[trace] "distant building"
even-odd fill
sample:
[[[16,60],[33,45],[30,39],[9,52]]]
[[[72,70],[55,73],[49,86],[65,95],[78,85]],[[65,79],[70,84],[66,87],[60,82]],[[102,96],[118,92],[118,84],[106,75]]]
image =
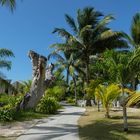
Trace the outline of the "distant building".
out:
[[[0,94],[3,93],[7,93],[8,95],[12,95],[17,93],[17,91],[16,88],[17,90],[16,85],[15,87],[12,83],[11,85],[11,80],[7,80],[0,78]]]

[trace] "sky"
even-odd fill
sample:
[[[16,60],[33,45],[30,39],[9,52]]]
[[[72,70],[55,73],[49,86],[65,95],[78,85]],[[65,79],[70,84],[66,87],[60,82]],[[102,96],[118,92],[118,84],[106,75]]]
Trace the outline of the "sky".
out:
[[[109,14],[113,14],[115,16],[115,20],[108,25],[114,30],[119,31],[123,31],[130,34],[130,29],[132,18],[136,12],[140,12],[140,0],[17,0],[16,10],[12,14],[7,7],[0,7],[0,48],[6,48],[11,50],[14,52],[15,58],[10,59],[12,62],[12,69],[9,71],[3,69],[1,70],[7,77],[13,81],[21,81],[31,79],[32,75],[32,69],[30,60],[27,55],[29,50],[33,50],[41,54],[47,56],[52,50],[48,47],[52,44],[57,42],[61,42],[61,38],[57,35],[51,33],[55,27],[63,27],[69,30],[64,18],[64,14],[68,14],[72,16],[72,17],[76,17],[76,13],[77,9],[81,8],[81,9],[87,6],[91,6],[105,15]]]

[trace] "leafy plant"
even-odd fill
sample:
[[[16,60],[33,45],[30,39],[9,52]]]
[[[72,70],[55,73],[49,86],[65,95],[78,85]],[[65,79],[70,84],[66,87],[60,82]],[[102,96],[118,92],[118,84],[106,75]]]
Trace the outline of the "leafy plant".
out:
[[[1,107],[0,110],[0,121],[10,121],[14,120],[16,112],[16,111],[17,110],[10,105],[6,105],[8,106]]]
[[[56,86],[53,87],[48,89],[47,89],[45,93],[47,93],[45,94],[51,97],[53,97],[60,101],[61,100],[64,98],[65,91],[64,87]]]
[[[110,105],[111,106],[113,101],[121,94],[121,90],[120,89],[117,85],[112,84],[108,86],[107,87],[103,85],[99,85],[96,89],[95,94],[96,98],[100,99],[104,108],[105,108],[106,112],[105,116],[108,118],[110,117],[109,113],[110,109]]]
[[[55,114],[59,108],[60,106],[57,101],[54,97],[48,97],[46,94],[40,101],[40,102],[37,106],[36,111],[41,113],[50,114]]]

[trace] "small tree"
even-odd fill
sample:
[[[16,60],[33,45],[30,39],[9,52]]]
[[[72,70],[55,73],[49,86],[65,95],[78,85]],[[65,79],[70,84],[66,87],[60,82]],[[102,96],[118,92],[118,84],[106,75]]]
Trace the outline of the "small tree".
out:
[[[96,88],[95,93],[96,98],[100,99],[104,108],[105,108],[106,112],[105,117],[109,118],[110,117],[109,113],[110,109],[110,105],[111,106],[113,101],[119,96],[121,92],[119,86],[114,84],[112,84],[108,86],[102,85],[100,85]]]

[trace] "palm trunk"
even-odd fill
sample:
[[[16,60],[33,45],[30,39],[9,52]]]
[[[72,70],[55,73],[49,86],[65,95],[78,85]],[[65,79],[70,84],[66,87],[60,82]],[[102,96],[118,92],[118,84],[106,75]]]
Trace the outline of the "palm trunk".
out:
[[[69,67],[68,67],[66,75],[66,80],[68,86],[69,84]]]
[[[87,59],[86,64],[86,83],[88,86],[89,82],[89,61]],[[91,101],[91,99],[87,99],[86,102],[86,106],[92,106]]]
[[[76,84],[76,80],[74,76],[73,78],[74,83],[74,87],[75,99],[75,103],[77,106],[77,95]]]
[[[99,99],[97,103],[98,107],[98,112],[100,112],[100,108]]]
[[[65,92],[65,96],[69,96],[70,95],[69,90],[69,66],[66,71],[66,81],[68,88],[67,92],[66,90]]]
[[[128,131],[128,127],[127,116],[127,110],[126,105],[124,100],[123,102],[123,115],[124,127],[124,131]],[[125,99],[124,90],[124,86],[122,84],[122,89],[123,99]]]
[[[88,86],[89,83],[89,62],[87,60],[86,65],[86,82]]]
[[[131,88],[135,91],[137,88],[137,84],[138,86],[139,81],[137,77],[135,77],[132,79]]]
[[[109,111],[109,106],[107,106],[105,107],[106,111],[105,117],[108,118],[110,118]]]

